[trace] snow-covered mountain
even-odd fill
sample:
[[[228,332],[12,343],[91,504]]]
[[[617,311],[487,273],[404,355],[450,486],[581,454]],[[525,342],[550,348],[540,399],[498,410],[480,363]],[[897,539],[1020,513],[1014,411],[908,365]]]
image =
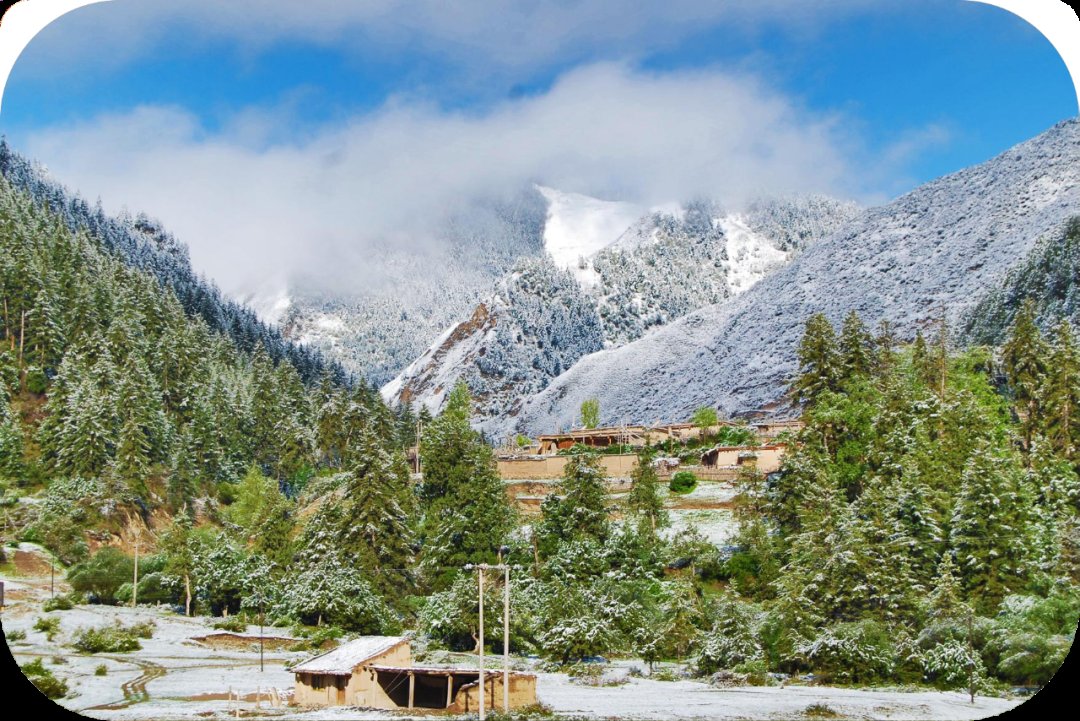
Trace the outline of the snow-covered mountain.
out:
[[[796,259],[732,300],[702,308],[629,344],[588,355],[523,404],[519,413],[488,424],[489,431],[500,435],[513,430],[534,434],[571,426],[583,399],[598,398],[603,421],[684,420],[699,406],[714,406],[729,414],[781,406],[786,384],[796,371],[795,352],[806,317],[820,310],[836,324],[853,309],[871,325],[888,318],[907,339],[944,308],[951,321],[959,320],[1006,271],[1024,259],[1040,238],[1059,235],[1069,217],[1080,213],[1080,120],[1067,121],[983,164],[935,180],[883,206],[868,211],[825,240],[810,244]]]
[[[356,277],[327,287],[323,278],[289,278],[289,293],[267,292],[261,307],[282,311],[278,321],[287,337],[320,350],[376,385],[383,385],[416,358],[449,326],[469,314],[498,279],[506,275],[520,259],[543,254],[543,233],[548,202],[531,186],[506,198],[478,200],[447,216],[430,239],[413,239],[408,243],[387,243],[366,253]]]
[[[835,228],[859,212],[855,205],[825,199],[759,203],[748,216],[725,213],[717,204],[706,201],[649,209],[539,187],[548,204],[543,236],[546,257],[523,259],[467,317],[448,329],[414,362],[382,390],[390,402],[421,403],[436,413],[452,385],[463,379],[473,392],[480,427],[496,426],[519,412],[522,399],[545,388],[549,382],[591,352],[623,345],[702,306],[723,301],[742,292],[787,261],[800,245],[786,237],[773,241],[751,225],[767,226],[776,213],[804,219],[796,232],[806,243],[819,228]]]

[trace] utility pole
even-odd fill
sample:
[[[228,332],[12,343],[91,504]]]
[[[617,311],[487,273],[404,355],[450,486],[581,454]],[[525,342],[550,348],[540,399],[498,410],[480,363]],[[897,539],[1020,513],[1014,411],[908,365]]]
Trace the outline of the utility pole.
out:
[[[510,569],[508,564],[504,564],[504,650],[503,691],[504,713],[509,714],[509,623],[510,601]]]
[[[479,578],[479,694],[479,717],[480,721],[484,721],[485,717],[484,658],[484,565],[478,566]]]
[[[510,569],[509,564],[500,563],[495,565],[487,564],[479,564],[475,566],[479,574],[479,598],[480,602],[479,621],[479,655],[480,661],[479,684],[479,712],[481,721],[485,718],[484,663],[484,616],[483,597],[484,593],[483,580],[485,570],[504,571],[504,590],[503,594],[504,608],[504,620],[503,638],[504,642],[503,657],[503,698],[504,712],[509,712],[509,665],[510,627],[509,623],[510,613]],[[510,549],[499,549],[500,559],[504,550]],[[471,564],[465,569],[472,569]]]

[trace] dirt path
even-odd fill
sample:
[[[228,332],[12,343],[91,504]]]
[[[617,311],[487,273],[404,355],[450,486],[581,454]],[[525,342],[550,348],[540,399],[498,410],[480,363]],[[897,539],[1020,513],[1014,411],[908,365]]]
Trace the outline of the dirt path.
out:
[[[101,655],[100,657],[124,663],[131,663],[142,669],[143,673],[122,685],[121,689],[125,700],[107,704],[102,704],[91,707],[85,710],[115,710],[125,708],[136,703],[144,702],[150,700],[150,695],[146,688],[149,682],[166,674],[167,669],[161,665],[142,659]]]

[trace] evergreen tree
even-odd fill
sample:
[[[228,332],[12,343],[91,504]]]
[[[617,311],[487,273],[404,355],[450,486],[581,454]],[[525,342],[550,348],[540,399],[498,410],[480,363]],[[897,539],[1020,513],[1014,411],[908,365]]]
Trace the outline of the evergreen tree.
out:
[[[799,346],[797,355],[800,369],[800,374],[793,385],[793,389],[799,401],[805,403],[813,403],[822,392],[829,390],[837,390],[841,372],[841,362],[835,332],[824,314],[816,313],[807,320],[804,333]]]
[[[541,547],[548,554],[553,553],[556,546],[561,542],[584,537],[602,541],[607,538],[610,531],[606,501],[605,480],[599,458],[595,453],[579,453],[569,457],[556,493],[547,495],[542,505],[543,519],[539,528]]]
[[[1056,328],[1047,366],[1047,371],[1042,390],[1042,406],[1045,410],[1045,434],[1055,451],[1074,462],[1080,458],[1080,350],[1074,337],[1071,326],[1067,320],[1063,320]]]
[[[192,520],[186,508],[174,517],[172,525],[160,538],[159,548],[165,556],[164,572],[178,582],[181,586],[185,607],[185,615],[190,616],[193,597],[193,578],[195,574],[197,545],[192,533]]]
[[[1040,416],[1039,401],[1040,392],[1047,371],[1046,362],[1049,354],[1047,346],[1035,321],[1035,307],[1032,299],[1026,299],[1015,318],[1001,352],[1006,377],[1016,401],[1023,409],[1022,425],[1026,450],[1030,449],[1036,424]]]
[[[885,318],[879,322],[877,335],[874,339],[873,344],[875,351],[873,358],[873,366],[875,374],[881,379],[890,379],[896,367],[897,360],[896,356],[897,338],[891,322]]]
[[[422,442],[423,480],[421,488],[423,565],[436,575],[434,585],[442,588],[453,579],[447,570],[468,563],[490,563],[497,559],[498,549],[506,544],[515,521],[515,516],[497,470],[492,451],[469,425],[471,401],[465,384],[458,384],[451,392],[443,412],[427,425]]]
[[[342,517],[341,550],[358,565],[375,573],[376,585],[386,592],[402,587],[402,581],[410,581],[409,575],[401,570],[410,567],[413,561],[413,513],[415,506],[407,468],[384,450],[373,432],[363,435],[357,459],[346,481]]]
[[[1029,539],[1021,492],[1019,470],[1007,459],[996,455],[985,444],[972,455],[963,473],[950,524],[949,544],[956,558],[960,578],[964,587],[979,609],[994,609],[1004,596],[1021,588],[1025,579],[1025,548]]]
[[[638,531],[655,541],[657,529],[666,527],[669,523],[668,514],[664,508],[659,486],[659,479],[652,461],[652,454],[649,449],[644,449],[638,455],[637,462],[630,474],[631,487],[626,499],[626,509],[628,516],[639,518]]]
[[[839,343],[840,362],[844,379],[848,379],[858,376],[865,376],[869,374],[873,366],[874,360],[874,342],[873,338],[856,312],[852,310],[843,321]]]

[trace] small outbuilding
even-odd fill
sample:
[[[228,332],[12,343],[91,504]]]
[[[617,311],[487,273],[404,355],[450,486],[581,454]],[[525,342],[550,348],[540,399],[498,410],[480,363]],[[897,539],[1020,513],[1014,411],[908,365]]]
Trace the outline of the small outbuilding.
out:
[[[479,674],[478,669],[438,668],[413,665],[408,636],[368,636],[343,644],[335,649],[290,668],[295,675],[294,704],[302,706],[352,706],[391,710],[420,708],[443,709],[459,713],[475,712],[478,708]],[[509,674],[510,709],[536,704],[536,677],[532,674],[513,672]],[[484,682],[487,708],[503,710],[503,672],[492,670],[485,673]]]

